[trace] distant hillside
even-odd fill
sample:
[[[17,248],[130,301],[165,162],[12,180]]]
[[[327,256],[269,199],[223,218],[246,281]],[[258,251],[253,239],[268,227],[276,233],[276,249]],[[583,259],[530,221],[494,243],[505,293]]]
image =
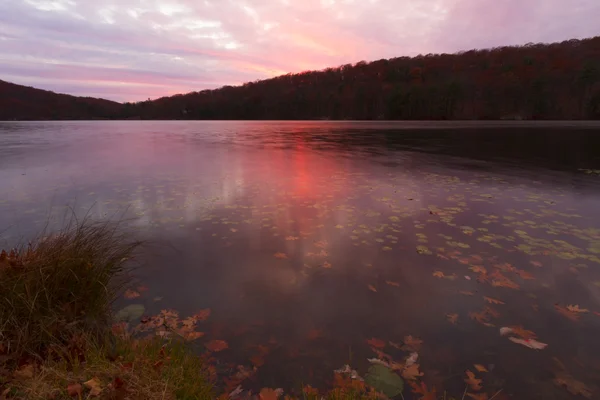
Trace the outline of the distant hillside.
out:
[[[572,40],[551,44],[534,44],[462,52],[455,54],[432,54],[349,64],[334,68],[285,75],[255,82],[134,103],[121,104],[99,99],[75,97],[14,85],[0,81],[0,119],[82,119],[86,118],[199,119],[344,119],[371,120],[375,119],[400,120],[542,119],[547,120],[600,119],[600,36],[583,40]]]
[[[126,105],[128,115],[138,115],[146,119],[411,119],[419,120],[466,119],[600,119],[600,37],[583,40],[571,40],[553,44],[529,44],[519,47],[504,47],[487,50],[473,50],[456,54],[429,54],[424,56],[384,59],[368,63],[363,61],[325,70],[286,75],[233,87],[229,86],[214,90],[207,90]]]
[[[0,80],[0,120],[52,120],[113,118],[118,115],[123,106],[119,103],[106,100],[87,97],[79,97],[63,94],[58,94],[53,92],[15,84]]]

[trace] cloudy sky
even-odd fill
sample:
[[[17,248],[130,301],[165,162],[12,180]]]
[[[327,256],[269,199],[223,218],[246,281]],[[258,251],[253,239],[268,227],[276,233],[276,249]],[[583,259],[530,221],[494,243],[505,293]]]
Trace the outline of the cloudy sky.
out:
[[[600,0],[0,0],[0,79],[70,94],[102,97],[120,101],[134,101],[255,80],[286,73],[399,56],[455,51],[531,42],[549,42],[600,35]]]

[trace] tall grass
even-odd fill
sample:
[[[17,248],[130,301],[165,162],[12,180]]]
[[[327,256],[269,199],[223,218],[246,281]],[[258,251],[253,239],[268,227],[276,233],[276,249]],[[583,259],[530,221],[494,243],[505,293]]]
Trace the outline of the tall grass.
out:
[[[36,240],[9,252],[0,252],[0,343],[13,354],[27,353],[42,357],[52,345],[62,345],[75,335],[83,332],[100,337],[110,328],[111,305],[128,279],[129,261],[135,254],[141,243],[130,235],[120,222],[99,222],[86,218],[78,220],[73,216],[61,230],[48,236],[40,235]]]

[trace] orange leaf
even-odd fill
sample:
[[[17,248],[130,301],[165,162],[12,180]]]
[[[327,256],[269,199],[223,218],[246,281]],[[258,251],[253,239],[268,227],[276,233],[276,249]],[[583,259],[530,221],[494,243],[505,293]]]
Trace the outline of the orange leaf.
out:
[[[457,323],[458,318],[458,314],[447,314],[446,316],[448,321],[456,325]]]
[[[385,347],[386,343],[382,340],[376,338],[372,338],[368,340],[367,341],[367,342],[370,346],[381,349]]]
[[[465,295],[469,296],[473,296],[474,294],[473,292],[469,291],[459,291],[459,293]]]
[[[422,395],[419,400],[437,400],[436,389],[434,388],[430,391],[425,384],[426,383],[421,382],[419,386],[416,382],[409,382],[409,384],[412,388],[413,393],[419,394]]]
[[[575,380],[572,376],[565,372],[561,372],[556,374],[555,379],[553,380],[556,385],[560,386],[564,386],[571,394],[576,395],[582,394],[581,395],[587,398],[591,398],[592,394],[590,389],[582,382]]]
[[[140,293],[136,291],[129,289],[127,289],[124,294],[124,297],[127,299],[132,299],[140,297]]]
[[[532,331],[524,329],[522,326],[510,326],[509,328],[513,331],[510,333],[512,333],[526,340],[536,338],[536,334]]]
[[[411,350],[418,351],[423,342],[423,341],[417,338],[415,338],[411,335],[409,335],[404,337],[404,346],[401,348],[404,350]]]
[[[85,386],[90,389],[90,391],[89,395],[92,397],[97,397],[102,391],[101,383],[97,377],[95,377],[85,382],[84,381],[84,386]]]
[[[467,369],[466,374],[468,378],[464,380],[471,388],[471,389],[476,391],[481,390],[482,386],[481,385],[482,380],[481,379],[477,379],[472,371],[468,370]]]
[[[259,394],[259,399],[262,400],[277,400],[279,396],[276,390],[269,388],[262,388]]]
[[[82,388],[81,384],[77,383],[73,384],[69,384],[67,387],[67,392],[68,396],[72,397],[77,396],[81,396],[82,392]]]
[[[391,286],[399,287],[401,285],[397,282],[391,281],[387,280],[389,281],[386,281],[386,285],[387,284]]]
[[[475,369],[479,372],[488,372],[488,371],[483,365],[479,364],[474,364]]]
[[[402,371],[402,375],[405,379],[410,380],[415,380],[416,378],[424,375],[423,373],[419,371],[419,364],[415,363],[407,367]]]
[[[589,312],[589,310],[580,308],[579,305],[569,305],[566,307],[569,311],[577,313],[585,313]]]
[[[579,316],[578,314],[571,311],[564,307],[557,305],[555,305],[555,309],[562,315],[567,318],[573,321],[578,321],[580,317]]]
[[[274,254],[274,257],[280,259],[286,259],[289,257],[284,253],[278,252]]]
[[[377,289],[371,285],[369,283],[368,288],[368,289],[374,292],[377,292]]]
[[[197,321],[205,321],[210,316],[211,312],[211,311],[208,307],[207,309],[203,309],[201,310],[193,316]]]
[[[505,304],[505,303],[501,301],[490,297],[484,296],[484,300],[491,304]]]
[[[211,351],[218,352],[224,350],[228,348],[228,343],[222,340],[212,340],[205,344],[206,347]]]

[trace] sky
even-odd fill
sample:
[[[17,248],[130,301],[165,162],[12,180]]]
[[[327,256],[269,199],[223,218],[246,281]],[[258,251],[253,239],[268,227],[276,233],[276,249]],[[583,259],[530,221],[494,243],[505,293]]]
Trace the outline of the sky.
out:
[[[452,53],[462,50],[542,42],[546,43],[600,35],[600,0],[0,0],[0,80],[81,96],[101,97],[117,101],[137,101],[258,80],[284,74],[339,66],[343,64],[428,53]]]

